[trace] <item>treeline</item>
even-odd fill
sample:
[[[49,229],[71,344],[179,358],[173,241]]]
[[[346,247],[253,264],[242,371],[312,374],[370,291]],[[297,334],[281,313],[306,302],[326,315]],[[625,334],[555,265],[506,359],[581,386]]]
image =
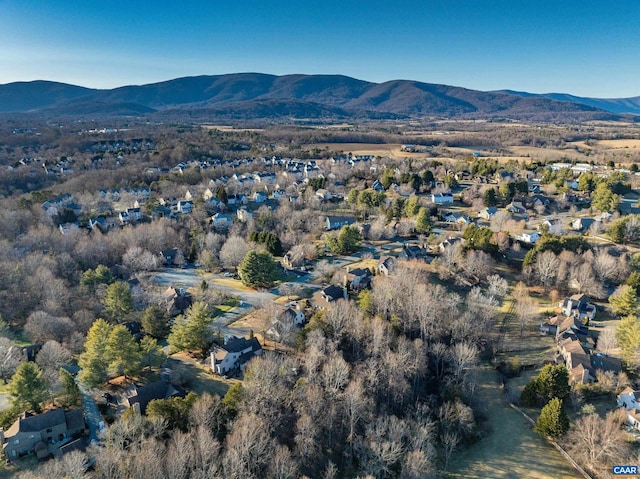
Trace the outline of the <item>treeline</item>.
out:
[[[27,477],[58,478],[72,473],[75,463],[91,458],[94,468],[86,477],[150,478],[201,477],[284,478],[368,477],[413,479],[435,477],[448,468],[455,451],[478,439],[478,424],[472,404],[477,386],[473,370],[489,339],[485,334],[493,321],[498,298],[507,291],[497,277],[486,291],[474,289],[464,298],[429,282],[429,276],[417,270],[400,267],[390,277],[376,277],[373,290],[362,295],[358,303],[341,299],[330,310],[317,313],[303,330],[300,355],[265,353],[250,362],[242,382],[232,387],[223,398],[208,395],[150,402],[145,417],[129,411],[108,430],[104,447],[44,465]]]

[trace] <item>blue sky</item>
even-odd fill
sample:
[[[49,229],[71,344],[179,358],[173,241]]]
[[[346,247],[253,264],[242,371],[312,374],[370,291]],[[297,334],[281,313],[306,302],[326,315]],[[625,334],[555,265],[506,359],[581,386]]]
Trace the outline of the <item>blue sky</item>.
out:
[[[478,90],[511,89],[540,93],[561,92],[594,97],[624,97],[640,95],[640,4],[637,0],[610,2],[602,0],[536,0],[348,1],[190,0],[183,2],[156,1],[30,0],[0,0],[0,83],[40,79],[53,80],[100,88],[149,83],[184,76],[241,72],[284,73],[336,73],[376,82],[394,79],[407,79],[461,86]]]

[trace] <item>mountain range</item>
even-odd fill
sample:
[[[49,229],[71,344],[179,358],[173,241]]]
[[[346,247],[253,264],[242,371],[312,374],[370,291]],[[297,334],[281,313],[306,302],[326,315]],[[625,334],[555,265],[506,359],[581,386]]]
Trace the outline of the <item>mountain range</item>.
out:
[[[551,121],[614,120],[624,115],[640,115],[640,97],[612,100],[584,98],[563,94],[533,94],[508,90],[488,92],[408,80],[395,80],[382,83],[374,83],[339,75],[289,75],[279,76],[255,73],[242,73],[225,75],[186,77],[152,84],[101,90],[48,81],[18,82],[0,85],[0,113],[28,113],[41,115],[98,116],[123,115],[196,120],[219,119],[294,118],[403,118],[422,117],[475,118],[506,118]]]

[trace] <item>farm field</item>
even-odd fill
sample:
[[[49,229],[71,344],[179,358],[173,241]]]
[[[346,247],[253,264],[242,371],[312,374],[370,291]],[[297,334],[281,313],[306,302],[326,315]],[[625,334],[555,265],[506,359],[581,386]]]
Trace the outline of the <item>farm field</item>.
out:
[[[352,152],[355,155],[369,155],[384,156],[395,159],[413,158],[417,159],[430,158],[429,154],[421,153],[414,153],[401,151],[401,144],[353,143],[322,143],[309,145],[310,148],[327,149],[333,151],[342,151],[346,153]]]

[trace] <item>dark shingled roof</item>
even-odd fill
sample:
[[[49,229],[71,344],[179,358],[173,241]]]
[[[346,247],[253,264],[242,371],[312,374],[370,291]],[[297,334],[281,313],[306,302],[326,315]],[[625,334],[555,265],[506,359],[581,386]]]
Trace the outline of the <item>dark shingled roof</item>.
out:
[[[330,285],[323,290],[324,295],[333,299],[334,300],[340,299],[344,297],[343,289],[335,285]]]
[[[167,399],[178,396],[183,397],[185,396],[185,392],[180,388],[164,381],[157,381],[144,386],[133,385],[132,389],[130,390],[126,399],[130,407],[137,403],[139,404],[140,411],[143,415],[150,401],[158,399]]]
[[[228,352],[240,352],[250,347],[254,351],[261,349],[260,343],[258,341],[256,337],[249,339],[243,338],[231,337],[226,344],[218,346],[220,348]]]

